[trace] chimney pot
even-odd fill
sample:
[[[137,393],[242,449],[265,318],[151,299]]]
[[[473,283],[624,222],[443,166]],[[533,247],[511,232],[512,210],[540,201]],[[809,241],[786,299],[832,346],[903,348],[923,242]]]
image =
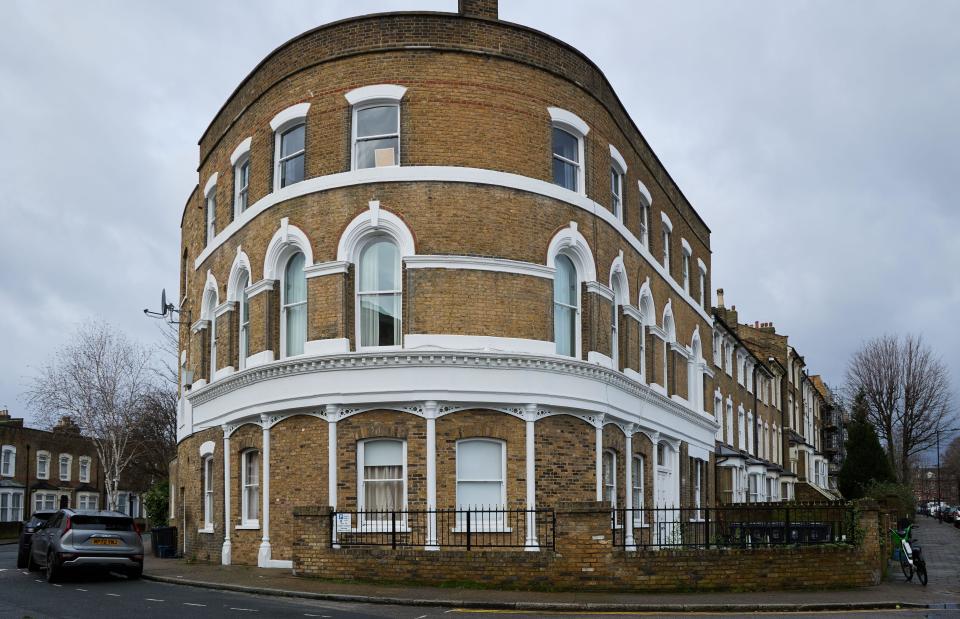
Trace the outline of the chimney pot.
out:
[[[720,308],[724,308],[724,292],[723,288],[718,288],[717,291],[717,299],[718,307]]]

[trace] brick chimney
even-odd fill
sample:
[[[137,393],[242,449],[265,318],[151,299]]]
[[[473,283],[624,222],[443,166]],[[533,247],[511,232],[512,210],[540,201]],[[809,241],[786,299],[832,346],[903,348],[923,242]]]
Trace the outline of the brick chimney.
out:
[[[8,409],[4,408],[0,410],[0,426],[10,426],[23,427],[23,418],[12,418],[9,413]]]
[[[725,307],[724,302],[724,288],[717,288],[717,303],[718,307],[722,309]]]
[[[459,14],[465,17],[470,17],[494,20],[498,20],[498,0],[459,0],[458,5],[458,10]]]
[[[67,415],[62,417],[54,427],[52,432],[56,432],[71,435],[80,435],[80,430],[77,424],[73,421],[72,417]]]

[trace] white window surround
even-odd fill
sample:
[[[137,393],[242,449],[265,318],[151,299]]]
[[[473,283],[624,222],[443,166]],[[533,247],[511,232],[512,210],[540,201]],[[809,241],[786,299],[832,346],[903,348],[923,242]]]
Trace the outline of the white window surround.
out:
[[[36,478],[38,479],[49,480],[50,474],[51,452],[44,450],[39,450],[37,453]]]
[[[263,268],[264,280],[279,281],[289,259],[294,253],[300,252],[304,254],[305,262],[305,269],[314,263],[311,242],[305,233],[295,225],[290,225],[288,217],[283,217],[280,226],[274,234],[266,250]]]
[[[628,169],[627,165],[623,157],[618,150],[614,145],[610,144],[609,146],[611,158],[612,158],[618,168],[620,173],[625,175]]]
[[[662,211],[660,212],[662,225],[665,226],[668,232],[672,233],[673,229],[673,225],[668,215]]]
[[[204,187],[203,194],[206,198],[210,193],[216,187],[218,180],[218,173],[214,172],[209,176],[207,181]]]
[[[6,477],[14,477],[16,474],[16,447],[12,445],[3,445],[0,449],[0,476]]]
[[[79,466],[78,478],[81,483],[89,483],[92,462],[92,458],[88,456],[82,456],[78,458]]]
[[[577,180],[576,191],[571,192],[586,197],[585,168],[585,138],[589,131],[589,126],[581,119],[571,112],[555,107],[548,107],[548,111],[553,126],[567,132],[577,139],[578,145]],[[555,156],[551,150],[551,157]]]
[[[358,137],[369,139],[391,139],[395,138],[397,143],[397,149],[392,166],[369,166],[365,169],[372,167],[396,167],[400,166],[401,158],[400,148],[401,136],[401,110],[399,102],[394,100],[372,100],[359,104],[353,105],[351,112],[351,154],[350,158],[352,170],[362,169],[358,166],[357,155],[357,151]],[[359,124],[358,113],[366,109],[389,106],[396,108],[397,120],[396,132],[379,135],[374,138],[363,136],[358,136],[358,130]]]
[[[371,235],[381,235],[391,237],[398,246],[401,261],[416,254],[413,234],[402,219],[388,210],[381,208],[379,201],[369,201],[368,209],[353,219],[344,230],[339,241],[337,251],[337,262],[354,263],[358,261],[365,239]],[[311,258],[308,265],[313,263]]]
[[[685,294],[680,285],[668,278],[658,259],[654,258],[647,247],[621,222],[614,218],[608,207],[556,185],[551,182],[499,171],[450,166],[407,166],[403,167],[376,168],[340,173],[311,178],[264,196],[221,230],[210,244],[202,249],[194,262],[194,269],[199,270],[214,251],[226,242],[255,217],[279,203],[292,198],[337,188],[384,182],[443,182],[476,184],[510,188],[560,200],[595,215],[614,228],[628,244],[634,248],[655,272],[664,277],[677,294],[685,300],[703,320],[712,325],[714,320],[696,301]]]
[[[688,255],[686,256],[692,256],[692,249],[689,243],[685,238],[681,237],[681,243],[682,251]]]
[[[358,246],[354,248],[357,252],[357,258],[355,263],[354,294],[354,310],[355,340],[358,351],[393,350],[402,348],[403,336],[403,305],[402,258],[397,241],[391,235],[373,233],[365,236]],[[361,297],[364,293],[376,296],[383,294],[398,295],[400,300],[400,309],[397,321],[398,343],[391,345],[363,345],[363,326]],[[363,258],[364,250],[376,243],[384,240],[397,248],[397,258],[395,278],[400,287],[396,290],[361,291],[361,262],[367,258]]]
[[[249,257],[238,245],[237,252],[231,267],[227,283],[227,301],[232,302],[239,302],[241,299],[239,284],[244,274],[246,274],[248,283],[252,282],[252,270],[250,264]]]
[[[72,471],[73,457],[69,454],[60,454],[58,458],[58,477],[60,481],[70,481],[72,477]],[[64,465],[66,465],[66,470],[64,475]]]
[[[281,129],[298,122],[305,121],[311,103],[304,102],[290,106],[276,114],[271,120],[269,124],[273,132],[276,133]]]
[[[24,490],[12,488],[0,488],[0,522],[20,522],[24,520],[23,514],[24,508]]]
[[[568,256],[573,262],[575,267],[577,267],[581,282],[597,282],[596,269],[594,257],[586,238],[578,231],[578,223],[571,221],[569,226],[562,229],[555,234],[548,247],[546,264],[548,268],[555,269],[555,258],[561,252]]]
[[[407,88],[403,86],[388,84],[377,84],[357,88],[347,92],[344,96],[351,106],[373,102],[383,101],[388,102],[399,103],[405,95]]]
[[[646,186],[643,182],[638,180],[638,188],[642,196],[645,200],[648,207],[652,207],[653,203],[652,196],[650,192]]]
[[[250,136],[241,141],[234,150],[230,158],[231,166],[236,166],[237,163],[241,158],[246,156],[251,150],[252,136]]]
[[[199,452],[200,457],[203,458],[209,456],[214,455],[215,451],[216,445],[213,441],[206,441],[200,445]]]

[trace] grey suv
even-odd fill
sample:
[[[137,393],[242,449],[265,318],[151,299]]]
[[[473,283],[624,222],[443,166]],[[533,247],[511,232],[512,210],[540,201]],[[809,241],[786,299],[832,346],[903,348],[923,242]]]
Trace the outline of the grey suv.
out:
[[[35,570],[44,568],[48,582],[55,582],[65,570],[107,570],[120,572],[132,579],[137,579],[142,575],[144,553],[142,539],[133,519],[118,512],[108,511],[82,511],[63,509],[57,512],[33,535],[28,560],[28,569]]]

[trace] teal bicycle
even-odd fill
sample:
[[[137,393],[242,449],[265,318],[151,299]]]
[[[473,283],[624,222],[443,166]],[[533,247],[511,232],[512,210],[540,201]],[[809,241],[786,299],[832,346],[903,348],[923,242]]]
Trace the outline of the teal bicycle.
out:
[[[910,539],[912,530],[915,525],[910,523],[903,531],[889,530],[897,541],[899,545],[900,566],[908,582],[912,579],[915,572],[922,585],[926,586],[928,581],[926,566],[922,553],[921,547],[917,545],[915,540]]]

